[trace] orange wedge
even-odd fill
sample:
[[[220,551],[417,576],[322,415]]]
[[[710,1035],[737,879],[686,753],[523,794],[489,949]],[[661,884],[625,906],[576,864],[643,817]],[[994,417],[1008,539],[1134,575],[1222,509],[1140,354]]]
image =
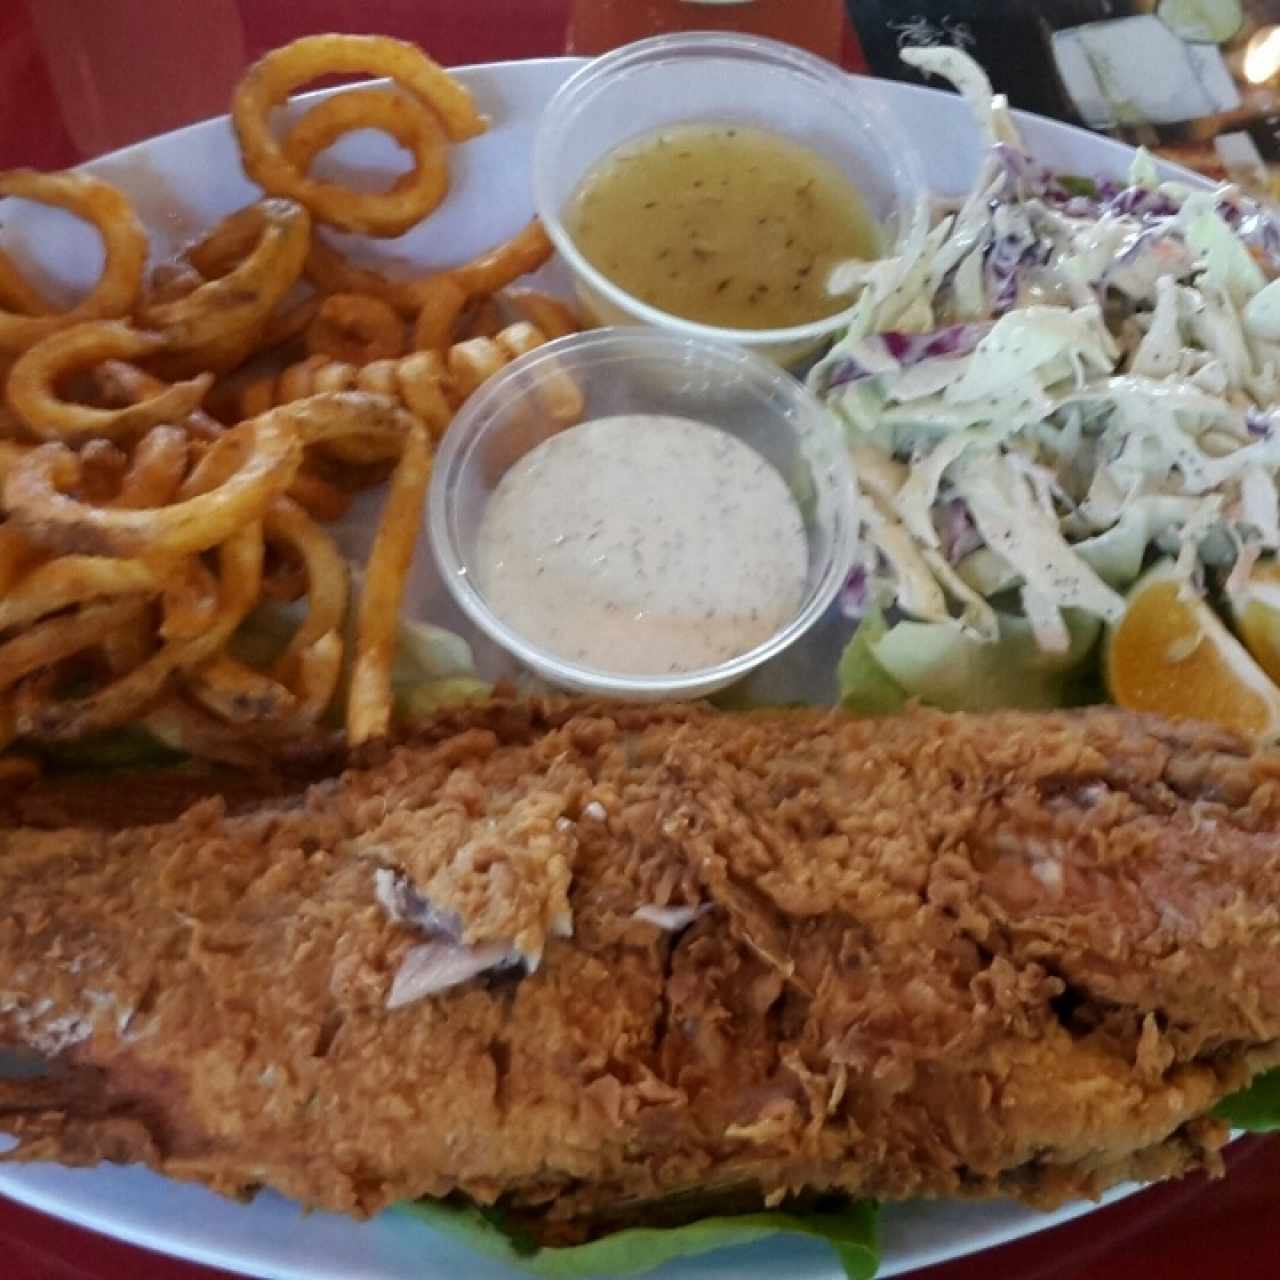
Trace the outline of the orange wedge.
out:
[[[1150,571],[1131,589],[1125,614],[1109,634],[1105,652],[1106,680],[1112,699],[1120,706],[1173,718],[1192,718],[1220,725],[1253,739],[1269,739],[1280,736],[1280,689],[1208,606],[1194,595],[1181,596],[1182,580],[1175,575],[1172,562],[1161,562]]]
[[[1255,661],[1275,681],[1280,683],[1280,562],[1268,560],[1256,564],[1243,588],[1229,597],[1232,616],[1241,638]]]

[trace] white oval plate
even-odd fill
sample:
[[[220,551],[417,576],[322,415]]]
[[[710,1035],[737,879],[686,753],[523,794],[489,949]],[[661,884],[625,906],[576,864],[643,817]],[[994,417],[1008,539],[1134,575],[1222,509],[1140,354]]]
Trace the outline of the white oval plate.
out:
[[[36,1165],[0,1167],[0,1193],[63,1219],[157,1251],[268,1280],[444,1280],[464,1274],[474,1280],[514,1280],[519,1274],[480,1257],[394,1210],[364,1224],[325,1213],[303,1214],[297,1205],[269,1192],[246,1206],[136,1168],[67,1169]],[[549,59],[478,66],[458,72],[493,122],[489,133],[453,150],[453,184],[444,206],[391,248],[416,266],[451,265],[513,233],[530,218],[529,169],[534,134],[540,111],[579,60]],[[85,166],[128,191],[149,228],[157,256],[169,253],[201,229],[261,194],[244,178],[231,129],[224,117],[149,140]],[[922,1203],[886,1208],[882,1222],[883,1277],[986,1249],[1062,1223],[1097,1207],[1081,1203],[1047,1215],[1005,1203]],[[973,178],[979,155],[979,136],[962,101],[953,95],[896,83],[859,79],[857,91],[881,98],[919,145],[936,192],[962,193]],[[66,215],[22,203],[5,207],[0,242],[56,289],[83,287],[95,277],[101,256],[95,236]],[[654,1280],[840,1280],[841,1273],[823,1245],[782,1238],[662,1267]],[[1091,175],[1123,175],[1133,153],[1122,144],[1056,122],[1019,114],[1019,121],[1033,154],[1060,170]],[[760,678],[777,698],[828,698],[843,633],[835,622],[807,637],[803,653]],[[424,545],[416,559],[410,597],[414,613],[476,638],[447,598]],[[339,163],[376,170],[398,162],[388,141],[364,132],[344,140],[334,154]],[[348,551],[358,556],[366,545],[368,524],[357,517],[343,532]],[[509,670],[502,655],[476,641],[477,663],[490,675]],[[563,290],[565,279],[553,263],[542,274],[547,286]],[[1114,1201],[1135,1188],[1119,1188],[1107,1198]]]

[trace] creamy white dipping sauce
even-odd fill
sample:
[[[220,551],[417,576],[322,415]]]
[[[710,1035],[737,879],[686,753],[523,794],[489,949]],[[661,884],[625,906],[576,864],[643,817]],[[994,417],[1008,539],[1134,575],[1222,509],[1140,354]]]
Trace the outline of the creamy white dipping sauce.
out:
[[[808,563],[807,540],[800,512],[780,473],[762,456],[721,429],[683,417],[621,414],[575,426],[544,441],[507,470],[490,499],[480,522],[475,569],[477,584],[495,613],[524,638],[574,663],[620,674],[661,675],[698,670],[743,654],[771,636],[795,614],[804,593]]]

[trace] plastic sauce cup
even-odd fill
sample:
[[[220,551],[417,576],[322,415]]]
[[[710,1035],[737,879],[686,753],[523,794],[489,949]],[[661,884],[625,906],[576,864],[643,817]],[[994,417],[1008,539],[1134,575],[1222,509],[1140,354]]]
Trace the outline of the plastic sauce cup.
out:
[[[581,303],[600,324],[651,325],[690,337],[732,342],[786,365],[801,360],[848,324],[851,308],[806,324],[776,329],[725,328],[692,322],[649,305],[613,283],[581,254],[565,224],[564,213],[586,175],[609,153],[623,143],[667,126],[700,121],[738,124],[770,130],[811,147],[837,166],[859,189],[882,230],[884,251],[892,252],[909,226],[918,203],[928,195],[923,165],[916,149],[881,101],[875,81],[851,76],[829,62],[783,43],[760,38],[710,33],[660,36],[625,46],[590,63],[564,83],[544,112],[535,141],[533,164],[534,201],[537,213],[572,272]]]
[[[797,380],[769,361],[734,346],[656,329],[614,328],[573,335],[545,345],[510,364],[465,402],[444,438],[435,463],[428,505],[430,541],[443,578],[461,609],[479,629],[545,680],[571,691],[635,699],[702,697],[739,679],[795,642],[825,613],[848,573],[858,526],[856,494],[840,427]],[[490,604],[475,578],[477,539],[486,505],[506,470],[554,432],[573,429],[564,416],[566,378],[575,390],[579,422],[620,414],[661,414],[698,420],[727,431],[769,460],[790,486],[804,521],[808,559],[803,595],[793,615],[761,644],[714,666],[675,674],[636,675],[613,673],[575,663],[521,636]]]

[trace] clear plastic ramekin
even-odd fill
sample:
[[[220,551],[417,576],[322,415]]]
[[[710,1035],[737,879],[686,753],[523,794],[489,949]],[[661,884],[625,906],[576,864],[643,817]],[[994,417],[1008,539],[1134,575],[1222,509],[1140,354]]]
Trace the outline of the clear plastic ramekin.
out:
[[[798,361],[847,324],[851,308],[804,325],[762,330],[715,327],[686,320],[642,302],[600,273],[578,250],[563,220],[566,208],[585,176],[605,155],[623,143],[663,127],[698,121],[731,123],[771,130],[811,147],[835,164],[858,187],[882,230],[886,253],[896,248],[928,186],[919,152],[881,101],[874,81],[852,77],[827,61],[781,42],[714,32],[657,36],[623,47],[591,62],[563,84],[542,116],[533,151],[533,192],[536,211],[572,272],[583,306],[603,324],[647,324],[692,337],[734,342],[784,364]]]
[[[857,527],[856,497],[841,430],[807,390],[774,363],[731,345],[650,328],[607,328],[561,338],[514,361],[466,401],[444,438],[436,460],[429,498],[429,538],[443,578],[460,607],[476,626],[534,672],[561,688],[605,696],[641,699],[700,697],[726,686],[786,649],[824,614],[848,573]],[[631,675],[582,666],[528,640],[493,609],[474,577],[477,537],[485,507],[505,472],[540,441],[565,428],[566,378],[582,399],[578,422],[620,414],[661,414],[695,419],[727,431],[770,461],[790,486],[804,519],[808,556],[804,594],[793,616],[763,643],[720,664],[677,674]]]

